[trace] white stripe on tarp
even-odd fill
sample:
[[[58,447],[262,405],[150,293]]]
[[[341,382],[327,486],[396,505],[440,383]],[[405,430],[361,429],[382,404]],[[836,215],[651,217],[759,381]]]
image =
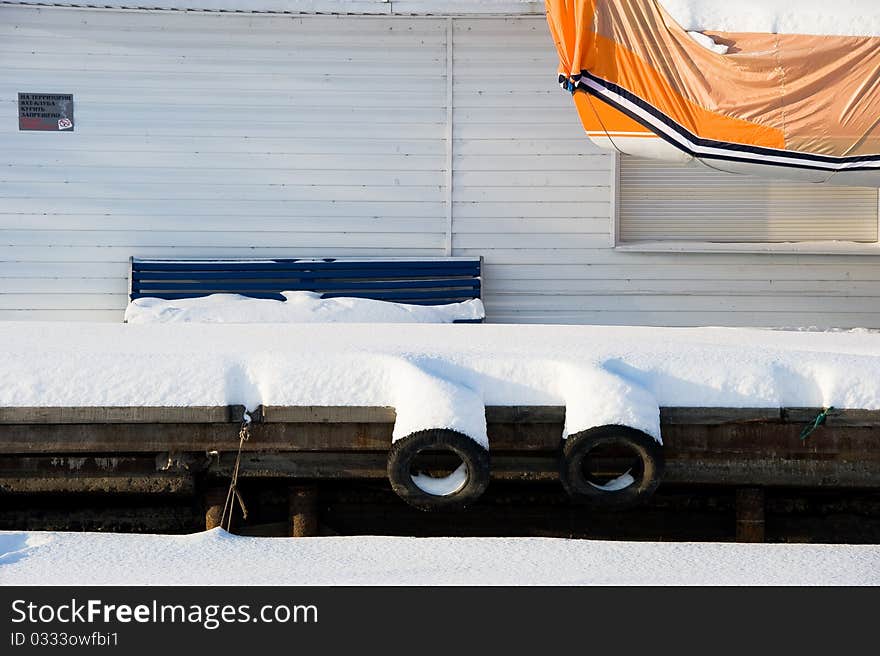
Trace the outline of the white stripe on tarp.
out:
[[[609,99],[625,108],[642,119],[654,130],[666,136],[686,150],[700,156],[734,157],[760,163],[772,163],[784,165],[797,164],[802,166],[807,165],[819,169],[833,171],[842,171],[856,168],[861,169],[867,168],[880,170],[880,161],[868,161],[835,163],[799,158],[797,154],[778,151],[779,155],[760,154],[698,145],[664,123],[660,122],[650,113],[626,98],[608,89],[601,84],[587,77],[582,77],[579,82],[598,95]]]

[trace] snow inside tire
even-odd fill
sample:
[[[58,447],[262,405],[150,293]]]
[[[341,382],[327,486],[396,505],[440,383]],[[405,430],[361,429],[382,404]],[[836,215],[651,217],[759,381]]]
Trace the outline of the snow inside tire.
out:
[[[577,500],[586,502],[596,506],[620,508],[636,505],[648,499],[657,490],[664,470],[664,457],[662,447],[655,438],[641,431],[626,426],[610,425],[593,428],[570,436],[564,442],[560,464],[560,479],[568,494]],[[633,466],[603,483],[593,481],[586,471],[592,454],[604,448],[616,449],[634,458]]]
[[[481,496],[489,484],[489,452],[469,437],[456,431],[445,429],[432,429],[415,432],[394,442],[389,453],[387,468],[388,479],[397,495],[411,506],[424,511],[457,510],[465,508]],[[444,452],[455,456],[462,461],[450,475],[436,479],[421,472],[412,473],[417,457],[426,452]]]

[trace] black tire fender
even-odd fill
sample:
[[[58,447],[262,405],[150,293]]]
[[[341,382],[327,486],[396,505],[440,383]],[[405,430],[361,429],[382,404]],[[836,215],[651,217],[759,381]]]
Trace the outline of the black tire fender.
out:
[[[422,511],[447,511],[463,509],[475,502],[484,492],[489,484],[490,470],[489,452],[471,438],[457,431],[446,429],[429,429],[415,432],[394,442],[389,452],[387,464],[387,475],[394,492],[408,504]],[[440,493],[432,493],[426,490],[424,484],[420,485],[411,473],[414,459],[423,451],[444,451],[452,453],[461,459],[462,465],[451,475],[445,479],[434,479],[438,481],[447,481],[456,488]]]
[[[607,425],[589,429],[570,436],[564,440],[560,462],[560,479],[565,489],[572,498],[599,507],[622,508],[637,505],[651,497],[659,485],[666,465],[662,445],[653,437],[642,431],[630,427],[618,425]],[[584,471],[590,455],[596,448],[609,446],[619,446],[633,453],[638,459],[637,465],[629,472],[634,481],[622,488],[612,489],[592,483]]]

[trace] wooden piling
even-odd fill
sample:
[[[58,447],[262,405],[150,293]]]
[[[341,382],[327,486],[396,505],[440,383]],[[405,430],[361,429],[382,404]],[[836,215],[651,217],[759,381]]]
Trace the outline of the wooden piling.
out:
[[[763,543],[765,539],[765,501],[763,488],[752,487],[750,488],[737,488],[736,493],[736,541],[742,543]]]
[[[318,535],[318,492],[316,484],[294,486],[290,487],[289,496],[290,537],[309,537]]]
[[[205,529],[210,530],[221,526],[223,510],[228,494],[228,487],[212,487],[205,494]]]

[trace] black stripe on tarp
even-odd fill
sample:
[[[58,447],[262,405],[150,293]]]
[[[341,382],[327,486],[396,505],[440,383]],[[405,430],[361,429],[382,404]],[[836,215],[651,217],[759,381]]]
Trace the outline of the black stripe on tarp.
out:
[[[838,168],[821,167],[804,163],[784,162],[769,162],[736,156],[701,153],[679,143],[661,132],[656,132],[651,124],[612,99],[597,93],[582,82],[577,85],[579,89],[600,100],[629,117],[678,149],[696,158],[720,160],[762,165],[822,171],[831,173],[855,171],[880,171],[880,154],[863,156],[837,157],[772,149],[729,142],[723,142],[698,137],[681,125],[646,101],[620,86],[597,77],[585,71],[584,75],[604,88],[639,106],[643,110],[686,139],[698,146],[751,154],[761,156],[783,157],[791,159],[825,163],[838,166],[849,163],[872,163],[878,166],[869,166]]]

